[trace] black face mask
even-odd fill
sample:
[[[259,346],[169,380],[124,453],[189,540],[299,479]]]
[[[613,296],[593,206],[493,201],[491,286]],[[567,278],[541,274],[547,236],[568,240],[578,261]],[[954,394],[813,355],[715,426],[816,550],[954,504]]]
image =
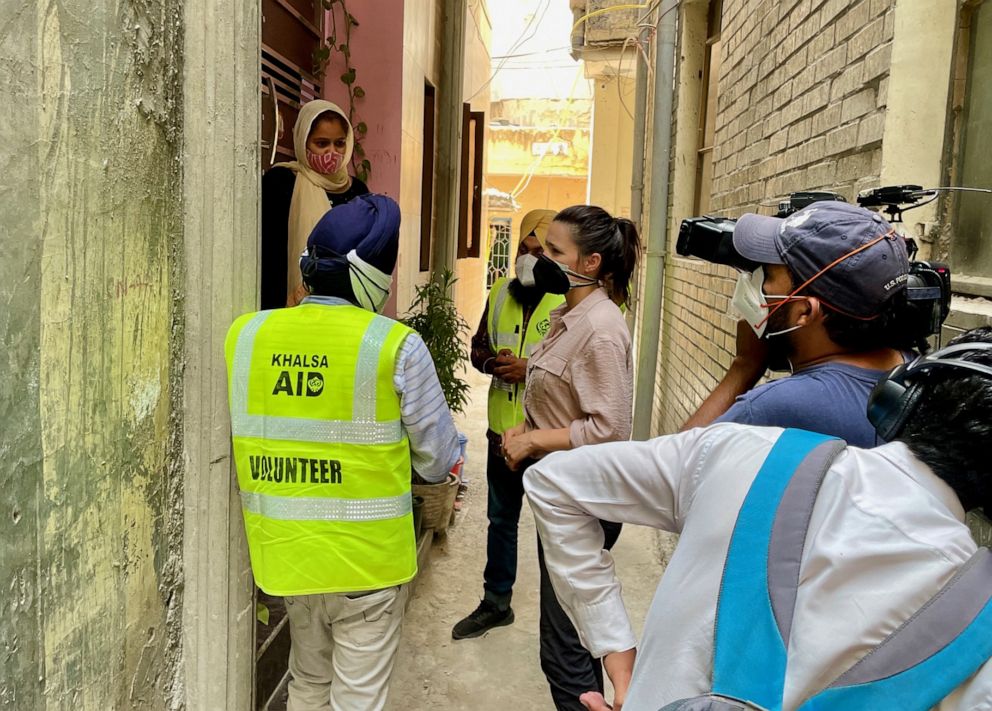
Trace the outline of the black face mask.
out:
[[[518,266],[517,280],[525,287],[533,287],[541,290],[545,293],[565,295],[571,287],[568,276],[559,265],[544,254],[537,257],[530,255],[524,255],[522,267]]]
[[[540,286],[525,286],[516,277],[508,283],[508,290],[512,298],[520,304],[526,307],[535,307],[542,299],[546,293]]]

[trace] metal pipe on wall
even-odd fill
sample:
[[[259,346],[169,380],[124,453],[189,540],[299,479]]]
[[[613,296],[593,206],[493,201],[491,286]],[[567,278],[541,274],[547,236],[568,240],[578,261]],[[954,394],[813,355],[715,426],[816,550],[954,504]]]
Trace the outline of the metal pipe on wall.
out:
[[[444,0],[444,9],[441,70],[437,93],[439,101],[438,130],[438,146],[436,166],[436,230],[432,253],[432,275],[438,275],[445,267],[454,270],[456,257],[461,159],[461,136],[464,93],[464,76],[467,0]]]
[[[647,67],[642,55],[650,30],[647,26],[640,31],[635,52],[635,92],[632,175],[631,180],[631,205],[630,216],[637,228],[639,234],[642,234],[644,172],[647,111]],[[629,309],[626,315],[627,323],[633,333],[636,327],[636,320],[639,309]],[[639,274],[634,272],[632,294],[638,294],[641,278]]]
[[[633,159],[631,190],[631,216],[640,232],[642,225],[644,176],[647,106],[647,68],[641,55],[641,51],[647,43],[649,28],[642,28],[637,41],[638,45],[635,75],[635,103],[634,112]]]
[[[656,40],[652,134],[650,207],[647,244],[641,302],[642,316],[637,358],[633,428],[633,439],[642,440],[650,438],[657,363],[661,328],[669,211],[669,184],[674,82],[674,71],[676,31],[675,1],[661,8]]]

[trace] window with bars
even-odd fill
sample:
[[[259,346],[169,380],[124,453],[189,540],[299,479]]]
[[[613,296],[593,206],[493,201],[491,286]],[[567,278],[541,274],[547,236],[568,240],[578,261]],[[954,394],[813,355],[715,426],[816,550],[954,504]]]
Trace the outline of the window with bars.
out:
[[[487,289],[492,286],[496,279],[506,276],[509,272],[511,240],[511,220],[507,218],[491,218],[489,222],[489,230],[490,252],[487,274]]]

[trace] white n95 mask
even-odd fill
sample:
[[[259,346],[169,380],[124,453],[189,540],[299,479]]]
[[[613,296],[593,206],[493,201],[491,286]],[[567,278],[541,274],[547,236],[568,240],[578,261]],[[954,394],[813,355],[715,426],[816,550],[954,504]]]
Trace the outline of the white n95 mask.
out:
[[[366,262],[358,256],[357,251],[353,249],[346,256],[349,266],[350,279],[353,292],[360,306],[365,309],[377,313],[381,312],[389,296],[392,278],[391,274],[386,274]]]
[[[528,253],[518,256],[515,261],[514,268],[516,278],[525,286],[535,286],[534,268],[537,261],[537,257]]]
[[[751,272],[740,272],[738,278],[731,304],[732,311],[749,324],[758,338],[777,336],[796,330],[802,326],[796,326],[778,331],[766,333],[767,324],[772,308],[768,303],[767,298],[786,300],[796,298],[788,295],[765,295],[762,289],[764,281],[764,272],[762,266]]]

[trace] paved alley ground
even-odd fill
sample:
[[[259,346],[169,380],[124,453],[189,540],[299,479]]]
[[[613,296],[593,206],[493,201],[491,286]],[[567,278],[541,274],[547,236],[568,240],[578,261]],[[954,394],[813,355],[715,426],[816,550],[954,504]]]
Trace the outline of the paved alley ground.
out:
[[[534,521],[526,503],[521,520],[518,576],[513,602],[516,619],[513,625],[495,629],[483,637],[455,642],[451,637],[451,626],[476,607],[482,595],[482,574],[485,563],[486,527],[485,431],[488,378],[471,370],[472,398],[464,416],[456,417],[459,428],[470,437],[465,473],[470,484],[455,526],[445,538],[436,540],[428,570],[421,575],[408,608],[387,708],[391,711],[492,711],[521,708],[531,710],[554,709],[538,659],[538,572]],[[626,602],[638,634],[665,562],[674,544],[674,536],[627,525],[614,550]]]

